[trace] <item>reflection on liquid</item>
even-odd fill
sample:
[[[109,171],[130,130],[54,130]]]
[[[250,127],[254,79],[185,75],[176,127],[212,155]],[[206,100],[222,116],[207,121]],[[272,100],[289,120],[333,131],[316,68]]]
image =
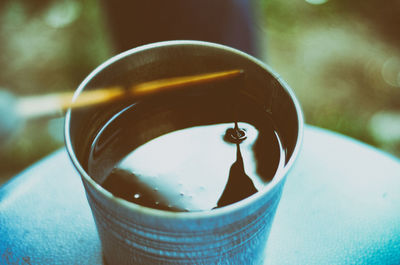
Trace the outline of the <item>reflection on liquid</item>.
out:
[[[127,155],[113,170],[102,185],[104,187],[117,196],[144,206],[171,211],[194,211],[209,210],[217,207],[221,207],[240,200],[249,196],[266,185],[271,177],[260,176],[259,172],[275,172],[280,160],[282,149],[276,138],[271,138],[271,133],[264,134],[248,123],[239,123],[240,127],[246,130],[247,139],[239,144],[226,141],[224,137],[226,130],[232,127],[232,123],[224,123],[192,127],[175,131],[156,138],[140,146]],[[271,161],[265,160],[261,153],[272,153],[279,157]]]

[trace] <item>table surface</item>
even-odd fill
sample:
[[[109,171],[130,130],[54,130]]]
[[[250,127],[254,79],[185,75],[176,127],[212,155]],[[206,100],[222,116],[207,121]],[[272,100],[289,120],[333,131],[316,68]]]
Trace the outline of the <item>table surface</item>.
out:
[[[305,126],[304,141],[300,155],[294,167],[289,174],[272,228],[266,251],[266,265],[287,264],[400,264],[400,160],[355,140],[335,133],[314,127]],[[70,162],[65,149],[61,149],[33,165],[0,188],[0,264],[103,264],[101,246],[80,178]]]

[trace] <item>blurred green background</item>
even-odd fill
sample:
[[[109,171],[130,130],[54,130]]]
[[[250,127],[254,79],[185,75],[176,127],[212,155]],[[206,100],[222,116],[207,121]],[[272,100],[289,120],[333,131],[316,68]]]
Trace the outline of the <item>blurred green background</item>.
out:
[[[400,157],[400,0],[365,0],[361,2],[353,0],[255,0],[257,7],[257,31],[260,36],[259,42],[263,52],[262,59],[272,66],[291,86],[301,102],[307,123],[330,129],[356,138]],[[84,77],[99,64],[114,54],[104,18],[98,0],[43,0],[37,1],[9,0],[0,2],[0,87],[20,96],[44,94],[51,92],[75,90]],[[16,131],[10,142],[0,150],[0,185],[31,164],[55,150],[63,146],[63,117],[28,121]]]

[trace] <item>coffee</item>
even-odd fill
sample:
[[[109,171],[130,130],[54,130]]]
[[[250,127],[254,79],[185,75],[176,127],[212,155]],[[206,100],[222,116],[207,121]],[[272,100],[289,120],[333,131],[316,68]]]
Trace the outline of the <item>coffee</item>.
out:
[[[269,115],[261,109],[242,102],[242,106],[247,108],[245,115],[235,115],[231,116],[209,102],[206,111],[204,105],[183,100],[160,104],[159,102],[132,105],[117,114],[106,123],[96,136],[91,147],[88,162],[88,172],[94,179],[113,195],[143,206],[168,211],[204,211],[229,205],[250,196],[267,185],[274,176],[278,168],[283,165],[285,156],[278,133]],[[232,133],[238,130],[244,138],[237,142]],[[237,129],[234,125],[233,116],[238,117]],[[247,121],[244,117],[249,115],[253,118]]]

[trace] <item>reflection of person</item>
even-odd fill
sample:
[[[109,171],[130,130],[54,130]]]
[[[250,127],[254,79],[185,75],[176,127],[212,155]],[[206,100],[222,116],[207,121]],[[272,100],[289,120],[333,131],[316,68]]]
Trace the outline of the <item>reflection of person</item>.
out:
[[[143,44],[166,40],[182,39],[191,40],[200,40],[214,42],[228,45],[246,52],[253,55],[257,54],[254,32],[254,17],[252,13],[251,0],[177,0],[163,1],[155,0],[133,1],[103,0],[103,4],[108,18],[110,30],[115,44],[116,52],[120,52]]]

